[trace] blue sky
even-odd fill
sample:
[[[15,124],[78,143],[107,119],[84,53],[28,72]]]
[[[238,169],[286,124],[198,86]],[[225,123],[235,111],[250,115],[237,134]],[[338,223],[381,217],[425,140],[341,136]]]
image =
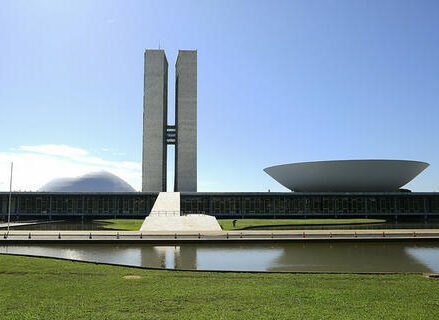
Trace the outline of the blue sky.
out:
[[[439,1],[429,1],[124,1],[38,1],[2,0],[0,4],[0,148],[0,190],[8,189],[8,162],[14,160],[17,190],[34,190],[55,176],[72,176],[102,168],[113,171],[140,190],[141,172],[143,52],[146,48],[165,48],[169,64],[169,123],[173,122],[174,94],[174,65],[178,49],[198,49],[198,191],[287,191],[261,170],[267,166],[291,162],[336,159],[378,158],[422,160],[432,165],[407,186],[416,191],[439,191]],[[170,171],[168,176],[171,186],[173,178]],[[173,160],[172,148],[169,157]]]

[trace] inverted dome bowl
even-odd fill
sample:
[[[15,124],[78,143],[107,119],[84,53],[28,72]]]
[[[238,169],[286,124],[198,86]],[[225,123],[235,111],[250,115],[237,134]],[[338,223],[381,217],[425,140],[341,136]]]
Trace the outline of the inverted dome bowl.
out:
[[[302,192],[372,192],[396,191],[409,182],[430,165],[427,163],[418,161],[400,160],[336,160],[332,161],[301,162],[268,167],[263,170],[278,182],[287,188],[293,191]]]

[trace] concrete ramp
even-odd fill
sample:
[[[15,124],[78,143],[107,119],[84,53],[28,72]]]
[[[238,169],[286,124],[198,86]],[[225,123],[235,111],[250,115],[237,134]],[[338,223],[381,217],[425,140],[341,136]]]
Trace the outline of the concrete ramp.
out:
[[[222,230],[215,217],[201,214],[197,214],[181,215],[180,206],[180,192],[161,192],[156,200],[149,216],[145,218],[145,220],[140,229],[140,231],[190,231],[200,232],[203,231],[220,231]]]
[[[150,216],[146,218],[139,231],[193,231],[197,232],[210,231],[220,231],[222,230],[215,217],[210,216],[206,215],[189,215],[185,216],[175,216],[171,217],[161,216]]]
[[[180,192],[160,192],[156,200],[152,209],[151,208],[150,216],[160,216],[164,215],[175,216],[180,216]]]

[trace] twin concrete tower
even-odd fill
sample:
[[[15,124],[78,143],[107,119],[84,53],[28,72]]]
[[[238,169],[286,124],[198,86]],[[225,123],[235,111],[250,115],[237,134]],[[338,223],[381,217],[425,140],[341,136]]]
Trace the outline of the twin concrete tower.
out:
[[[175,145],[175,169],[174,192],[197,192],[197,50],[179,50],[175,68],[175,125],[168,125],[168,64],[164,50],[146,50],[144,56],[144,85],[143,116],[143,148],[142,171],[142,192],[148,192],[167,191],[167,145]]]

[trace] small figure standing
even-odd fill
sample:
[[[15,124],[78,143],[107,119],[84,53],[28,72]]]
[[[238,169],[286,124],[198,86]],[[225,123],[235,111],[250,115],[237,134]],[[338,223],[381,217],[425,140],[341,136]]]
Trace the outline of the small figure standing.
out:
[[[233,227],[236,227],[237,218],[236,220],[235,218],[232,222]]]

